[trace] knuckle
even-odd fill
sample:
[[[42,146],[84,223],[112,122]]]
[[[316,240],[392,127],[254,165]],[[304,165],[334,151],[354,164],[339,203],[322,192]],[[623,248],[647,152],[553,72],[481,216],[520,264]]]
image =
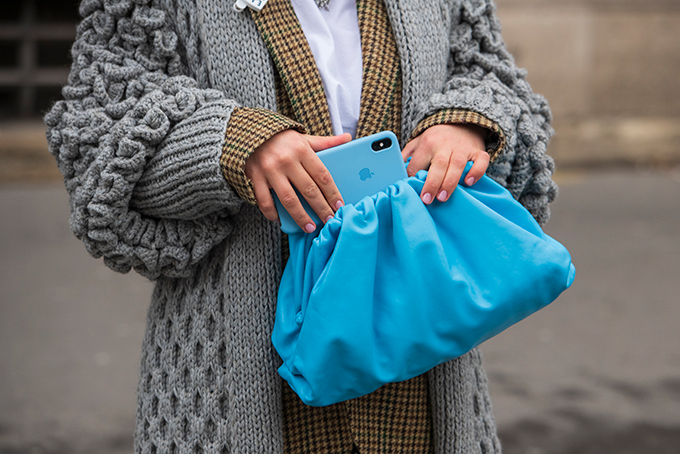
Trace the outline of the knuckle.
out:
[[[435,146],[436,145],[438,141],[435,135],[436,134],[422,134],[420,143],[427,148],[431,148]]]
[[[301,191],[305,198],[311,199],[316,197],[318,192],[318,187],[313,183],[308,183],[303,187]]]
[[[282,205],[286,207],[287,208],[294,206],[298,202],[298,198],[296,194],[292,193],[286,193],[279,196],[279,200],[281,201]]]
[[[309,148],[307,143],[302,136],[298,136],[293,140],[291,141],[291,145],[288,149],[296,156],[302,156],[307,152]]]
[[[263,200],[258,202],[259,207],[262,212],[266,214],[271,214],[272,211],[275,211],[275,206],[272,200]]]
[[[444,167],[448,165],[449,161],[449,156],[442,154],[438,154],[433,157],[432,162],[435,165],[439,167]]]
[[[333,207],[338,202],[342,200],[342,196],[339,190],[333,190],[324,195],[327,200],[333,202]]]
[[[296,213],[292,215],[292,216],[297,224],[302,227],[309,222],[309,220],[304,210],[300,213]]]
[[[451,158],[451,163],[457,168],[463,168],[467,164],[467,160],[464,156],[456,155]]]
[[[277,165],[282,168],[287,169],[293,167],[296,161],[296,157],[289,152],[285,152],[287,153],[281,153],[276,159]]]
[[[271,157],[261,157],[258,163],[260,168],[266,172],[269,171],[274,170],[276,167],[276,162],[275,160],[270,158]]]
[[[278,153],[261,153],[257,158],[257,162],[262,169],[268,169],[275,168],[278,160],[280,156]]]
[[[332,179],[330,172],[325,168],[318,174],[317,178],[319,182],[323,185],[327,185],[331,183]]]
[[[441,185],[441,190],[445,190],[449,193],[450,193],[452,189],[456,187],[458,183],[458,178],[456,178],[452,176],[447,176]]]

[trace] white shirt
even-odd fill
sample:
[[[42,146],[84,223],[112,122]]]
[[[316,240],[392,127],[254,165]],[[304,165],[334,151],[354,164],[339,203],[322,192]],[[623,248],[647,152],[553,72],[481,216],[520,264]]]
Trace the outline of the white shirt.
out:
[[[355,139],[359,117],[362,82],[362,58],[360,36],[356,6],[356,0],[333,0],[329,5],[329,9],[319,8],[313,0],[290,0],[294,9],[310,47],[320,74],[326,95],[333,131],[337,135],[348,131]]]

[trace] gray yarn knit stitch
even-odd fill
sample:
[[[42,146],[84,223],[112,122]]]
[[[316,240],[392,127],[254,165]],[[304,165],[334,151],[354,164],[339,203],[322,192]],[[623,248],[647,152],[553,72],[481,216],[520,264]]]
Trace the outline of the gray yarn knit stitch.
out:
[[[90,253],[121,273],[132,269],[156,281],[143,345],[134,451],[141,453],[281,453],[283,448],[281,420],[281,381],[276,372],[279,361],[270,341],[277,287],[281,274],[280,229],[238,198],[222,177],[218,162],[230,113],[238,105],[276,109],[273,70],[269,54],[249,14],[235,13],[226,0],[84,0],[79,8],[83,18],[73,50],[73,66],[63,97],[46,117],[49,146],[65,178],[71,206],[70,227]],[[549,218],[548,204],[555,196],[552,160],[544,154],[551,132],[548,104],[532,91],[504,46],[492,0],[443,0],[439,2],[385,0],[399,49],[403,73],[403,143],[420,120],[441,108],[452,107],[477,111],[499,124],[508,138],[508,147],[487,172],[512,192],[542,224]],[[429,372],[436,453],[500,453],[480,357],[476,350]]]

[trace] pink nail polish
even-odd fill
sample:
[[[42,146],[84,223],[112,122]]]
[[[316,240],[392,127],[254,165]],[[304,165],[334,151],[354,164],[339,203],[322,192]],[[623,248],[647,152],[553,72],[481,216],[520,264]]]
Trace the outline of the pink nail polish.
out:
[[[305,227],[305,231],[308,233],[312,233],[316,230],[316,226],[312,223],[308,223]]]
[[[334,216],[330,215],[326,218],[325,223],[326,223],[330,221],[330,220],[334,218],[332,217]]]
[[[475,182],[475,181],[474,177],[469,177],[466,179],[466,183],[468,186],[472,186]]]
[[[335,206],[336,210],[339,210],[343,205],[344,207],[344,203],[342,201],[338,201]]]
[[[448,195],[446,191],[441,191],[437,197],[439,201],[444,202],[446,199],[447,195]]]
[[[425,204],[429,204],[432,200],[432,198],[431,194],[427,193],[422,196],[422,199]]]

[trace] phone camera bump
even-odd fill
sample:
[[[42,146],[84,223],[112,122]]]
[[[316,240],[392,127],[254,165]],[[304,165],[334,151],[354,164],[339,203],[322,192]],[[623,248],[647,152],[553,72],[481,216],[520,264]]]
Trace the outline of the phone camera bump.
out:
[[[387,138],[383,138],[373,142],[371,146],[374,151],[377,152],[387,149],[391,147],[392,143],[391,139]]]

